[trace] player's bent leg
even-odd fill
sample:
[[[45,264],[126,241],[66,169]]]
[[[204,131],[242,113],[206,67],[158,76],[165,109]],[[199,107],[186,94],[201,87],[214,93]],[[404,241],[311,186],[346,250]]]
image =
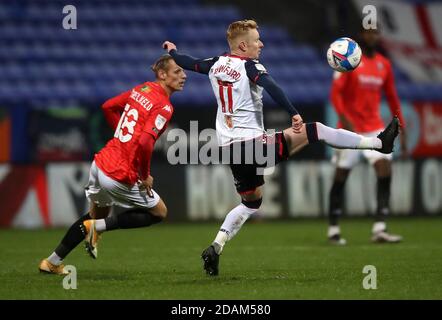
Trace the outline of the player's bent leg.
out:
[[[84,235],[81,229],[81,227],[84,221],[91,219],[90,213],[87,213],[74,222],[68,230],[64,236],[61,241],[52,253],[48,258],[44,259],[40,262],[39,267],[40,272],[56,274],[67,274],[67,271],[64,270],[64,266],[63,261],[70,252],[79,244],[84,240]]]
[[[335,148],[342,149],[380,149],[382,146],[382,141],[375,137],[365,137],[356,133],[343,129],[335,129],[318,122],[311,123],[306,123],[306,129],[309,143],[320,141]]]
[[[335,148],[344,149],[369,149],[376,150],[383,153],[391,153],[393,148],[393,143],[399,132],[399,120],[395,117],[385,130],[376,137],[366,137],[344,129],[336,129],[323,125],[322,123],[316,122],[304,124],[301,133],[296,133],[290,128],[283,131],[289,146],[289,153],[292,154],[298,151],[308,143],[314,143],[320,141],[325,143]]]
[[[109,215],[111,207],[109,206],[100,206],[97,204],[93,202],[92,201],[90,205],[90,209],[89,213],[92,219],[103,219],[107,217]]]
[[[344,129],[335,129],[324,125],[318,122],[311,123],[308,123],[303,125],[300,133],[295,133],[292,128],[284,129],[284,135],[289,152],[289,156],[294,154],[310,143],[321,142],[325,143],[335,148],[342,149],[375,149],[380,150],[383,145],[381,140],[376,137],[366,137]]]
[[[387,159],[381,158],[374,162],[374,166],[377,177],[377,209],[372,230],[372,241],[376,243],[397,243],[402,241],[402,236],[393,234],[387,232],[386,218],[389,214],[390,211],[389,206],[391,183],[391,176],[392,170],[391,165],[391,161]]]
[[[225,244],[234,237],[251,215],[257,211],[262,202],[262,187],[258,187],[253,190],[248,191],[241,194],[242,202],[241,204],[231,210],[227,215],[213,243],[202,252],[201,256],[204,262],[204,269],[209,276],[217,276],[219,273],[219,257]]]
[[[101,217],[105,217],[105,213],[106,212],[102,211],[98,213],[94,210],[91,204],[90,212],[80,217],[77,221],[72,224],[59,244],[52,254],[48,258],[44,259],[40,262],[39,269],[41,272],[57,274],[67,274],[64,269],[64,266],[62,262],[71,251],[79,244],[85,239],[85,234],[82,229],[84,227],[83,223],[86,221],[90,221],[92,215]]]
[[[306,125],[304,124],[301,129],[301,133],[295,133],[292,128],[288,128],[283,131],[284,137],[286,141],[289,156],[291,156],[296,153],[309,144],[309,142],[306,130]]]

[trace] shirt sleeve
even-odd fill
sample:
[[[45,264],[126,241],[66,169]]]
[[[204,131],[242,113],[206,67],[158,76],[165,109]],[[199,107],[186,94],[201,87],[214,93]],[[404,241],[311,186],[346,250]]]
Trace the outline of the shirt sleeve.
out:
[[[265,74],[268,74],[267,71],[263,65],[258,62],[254,60],[248,60],[245,64],[246,72],[248,77],[253,83],[257,83],[259,77]]]
[[[192,57],[193,56],[178,53],[177,50],[173,49],[169,53],[178,65],[183,68],[187,70],[193,71],[204,74],[208,74],[213,64],[217,61],[219,57],[213,57],[205,59],[201,59]]]
[[[116,129],[122,113],[129,97],[131,90],[124,92],[119,95],[107,100],[102,106],[102,108],[105,117],[110,127],[114,130]]]
[[[286,95],[281,88],[275,81],[267,72],[264,66],[257,62],[253,60],[248,60],[245,65],[248,78],[253,82],[264,88],[266,91],[278,105],[285,109],[291,116],[298,114],[298,111],[294,107]]]
[[[397,115],[399,119],[401,126],[405,129],[405,124],[401,109],[400,103],[395,86],[394,79],[394,75],[391,63],[388,63],[387,68],[387,76],[383,86],[384,92],[392,115]]]
[[[337,71],[334,72],[330,95],[330,99],[334,107],[336,112],[338,115],[345,114],[345,109],[344,100],[343,96],[345,87],[347,82],[348,76],[346,73],[342,73]]]
[[[144,126],[143,131],[151,135],[157,140],[159,136],[163,133],[167,126],[172,116],[172,107],[166,104],[160,107],[152,108],[148,118]]]

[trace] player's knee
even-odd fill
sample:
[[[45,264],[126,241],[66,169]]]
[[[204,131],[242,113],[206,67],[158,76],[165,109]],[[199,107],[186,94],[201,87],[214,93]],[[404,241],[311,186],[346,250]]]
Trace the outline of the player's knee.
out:
[[[111,207],[100,207],[96,204],[92,202],[89,212],[90,217],[93,219],[103,219],[107,217],[109,215]]]
[[[167,206],[166,208],[165,204],[161,212],[160,216],[163,220],[164,219],[167,217],[168,211]]]
[[[247,207],[251,209],[259,209],[262,203],[262,198],[260,198],[256,200],[248,200],[242,199],[242,204]]]
[[[161,220],[166,218],[168,213],[168,210],[165,204],[161,199],[160,202],[151,210],[151,214],[161,219]]]
[[[385,159],[379,159],[374,163],[374,167],[376,172],[376,174],[378,177],[382,177],[391,176],[392,169],[390,160]]]

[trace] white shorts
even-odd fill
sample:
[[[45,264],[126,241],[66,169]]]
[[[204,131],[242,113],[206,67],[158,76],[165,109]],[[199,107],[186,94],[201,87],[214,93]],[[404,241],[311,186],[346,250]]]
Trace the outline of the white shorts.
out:
[[[91,166],[88,184],[85,189],[86,197],[100,207],[107,207],[116,205],[117,206],[125,208],[151,208],[157,205],[160,199],[159,195],[152,189],[153,197],[148,197],[146,189],[140,189],[138,185],[136,184],[132,186],[118,182],[107,176],[96,166],[95,161],[93,161]]]
[[[393,158],[393,153],[387,154],[381,153],[377,151],[373,150],[368,150],[346,149],[335,149],[332,159],[332,163],[336,165],[338,168],[347,169],[352,169],[360,160],[361,155],[372,165],[379,160],[384,159],[391,161]],[[375,137],[383,130],[377,130],[377,131],[366,133],[360,134],[366,137]]]

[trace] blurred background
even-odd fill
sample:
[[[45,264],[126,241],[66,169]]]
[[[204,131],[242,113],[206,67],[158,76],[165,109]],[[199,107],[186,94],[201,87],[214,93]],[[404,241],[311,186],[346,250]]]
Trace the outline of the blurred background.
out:
[[[113,134],[107,126],[100,107],[105,100],[142,82],[154,79],[149,67],[163,51],[161,45],[166,39],[175,42],[181,52],[204,58],[222,54],[228,50],[225,38],[226,27],[233,21],[248,18],[256,18],[265,47],[260,60],[281,86],[303,116],[305,122],[318,120],[334,127],[337,119],[329,100],[332,71],[326,61],[326,51],[330,43],[342,35],[357,39],[364,5],[370,4],[376,6],[378,19],[382,26],[382,51],[393,61],[396,84],[407,126],[410,157],[405,159],[395,155],[391,205],[393,215],[440,215],[442,211],[442,12],[442,1],[372,1],[306,0],[300,1],[198,0],[93,0],[89,1],[59,0],[12,0],[0,3],[0,227],[34,228],[69,225],[87,210],[88,205],[84,193],[93,156]],[[167,141],[167,131],[156,145],[152,169],[156,189],[169,207],[169,221],[199,221],[221,219],[238,202],[228,165],[170,165],[167,160],[167,149],[174,141]],[[259,214],[267,218],[325,217],[328,206],[328,195],[334,170],[330,162],[331,149],[316,144],[308,147],[288,162],[278,166],[275,174],[266,177],[264,202]],[[178,128],[189,130],[189,122],[198,120],[198,130],[215,127],[216,102],[207,77],[189,72],[185,90],[172,96],[175,112],[169,129]],[[372,215],[376,207],[376,179],[372,168],[364,162],[354,169],[347,184],[346,216]],[[290,125],[289,117],[264,94],[266,128],[282,129]],[[383,105],[383,115],[387,121],[390,117],[388,107]],[[69,17],[76,12],[76,23]]]

